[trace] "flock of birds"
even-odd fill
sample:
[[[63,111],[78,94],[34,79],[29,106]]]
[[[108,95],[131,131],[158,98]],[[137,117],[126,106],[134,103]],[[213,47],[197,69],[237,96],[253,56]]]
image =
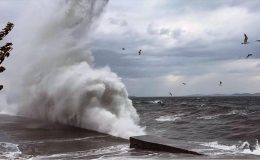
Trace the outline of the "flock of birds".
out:
[[[250,43],[249,41],[248,43],[248,37],[244,32],[244,41],[240,44],[246,45]],[[252,56],[254,55],[252,54],[248,54],[245,58],[247,59]],[[138,51],[138,55],[141,55],[142,54],[142,50],[141,49]],[[221,81],[219,81],[219,86],[222,86],[223,82]],[[171,92],[168,93],[170,94],[168,95],[173,96],[173,93]],[[126,48],[122,48],[123,51],[127,49]],[[182,85],[186,85],[187,84],[183,82]],[[260,42],[260,40],[256,40],[256,42]]]
[[[219,86],[222,86],[222,81],[219,81]],[[172,96],[173,96],[172,92],[169,92],[169,95]],[[186,83],[182,83],[182,85],[186,85]]]
[[[138,55],[141,55],[142,52],[141,48],[138,52]],[[122,48],[122,50],[127,50],[124,48]]]
[[[248,40],[248,37],[245,33],[244,35],[244,42],[240,43],[242,44],[246,44],[244,45],[249,44]],[[246,59],[254,55],[252,54],[248,54],[246,57]],[[260,40],[256,40],[256,42],[260,42]]]
[[[9,57],[10,53],[10,52],[13,48],[12,47],[12,43],[6,43],[4,46],[0,47],[0,65],[1,65],[5,58],[5,57]],[[14,26],[14,24],[10,22],[8,22],[6,26],[0,33],[0,40],[1,40],[11,31]],[[244,36],[244,41],[240,44],[246,45],[250,43],[249,41],[248,43],[248,37],[245,33]],[[5,67],[1,66],[0,67],[0,73],[5,71]],[[254,55],[252,54],[248,54],[246,57],[246,59]],[[139,57],[142,53],[142,51],[141,49],[138,52]],[[219,81],[219,86],[222,86],[223,82],[221,81]],[[173,93],[171,92],[168,93],[170,94],[168,95],[173,96]],[[3,87],[3,85],[0,85],[0,91]],[[183,85],[187,85],[184,81],[182,84]],[[126,48],[122,48],[123,51],[127,49]],[[260,40],[256,40],[256,42],[260,42]]]

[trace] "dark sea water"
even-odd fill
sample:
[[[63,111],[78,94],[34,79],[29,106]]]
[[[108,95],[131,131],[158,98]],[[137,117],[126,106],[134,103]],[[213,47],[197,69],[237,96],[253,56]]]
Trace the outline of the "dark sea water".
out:
[[[141,120],[139,125],[146,126],[147,134],[160,136],[172,139],[177,139],[182,145],[186,145],[193,150],[205,154],[205,156],[197,156],[181,154],[177,154],[130,149],[128,140],[114,137],[107,135],[78,128],[56,124],[14,116],[0,115],[0,159],[98,159],[112,159],[110,160],[119,159],[219,159],[260,159],[260,150],[258,142],[260,138],[260,97],[175,97],[161,98],[156,97],[152,98],[131,98]],[[160,99],[165,105],[157,103]]]
[[[197,144],[209,147],[211,148],[204,150],[197,149],[198,151],[206,154],[213,158],[230,158],[234,157],[241,158],[256,158],[260,159],[260,150],[258,142],[260,138],[260,97],[181,97],[159,98],[133,98],[134,106],[136,107],[141,118],[141,125],[146,127],[147,133],[173,139],[183,140],[183,143],[191,142],[193,144]],[[163,101],[165,105],[163,106],[157,103],[159,100]]]

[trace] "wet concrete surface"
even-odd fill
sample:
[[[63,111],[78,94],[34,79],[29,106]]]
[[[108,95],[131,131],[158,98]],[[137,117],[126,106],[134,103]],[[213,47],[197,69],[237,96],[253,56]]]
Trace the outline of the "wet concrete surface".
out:
[[[18,147],[24,156],[28,155],[32,156],[47,155],[59,154],[73,152],[77,152],[96,149],[104,147],[114,146],[121,145],[126,145],[129,143],[128,140],[123,139],[100,133],[88,130],[75,127],[58,124],[22,117],[14,116],[0,115],[0,141],[7,143],[18,144]]]

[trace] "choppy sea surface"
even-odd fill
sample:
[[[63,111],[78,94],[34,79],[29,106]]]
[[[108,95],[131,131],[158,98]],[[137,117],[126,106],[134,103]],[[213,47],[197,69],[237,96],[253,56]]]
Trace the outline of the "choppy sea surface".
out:
[[[260,149],[258,141],[260,138],[260,97],[161,97],[163,98],[153,97],[145,98],[133,97],[133,103],[140,117],[140,125],[146,127],[147,134],[160,136],[166,138],[179,140],[184,144],[189,145],[194,150],[206,155],[204,156],[197,156],[181,154],[177,154],[130,149],[128,141],[107,135],[78,128],[29,119],[23,117],[0,115],[0,159],[98,159],[194,159],[260,159]],[[163,106],[160,102],[163,102]]]
[[[206,154],[213,158],[230,158],[234,157],[239,158],[255,158],[260,159],[260,150],[258,142],[260,139],[260,97],[171,97],[169,98],[133,98],[135,108],[136,107],[141,118],[141,125],[146,126],[147,133],[173,139],[183,140],[184,143],[190,142],[196,144],[195,147],[199,144],[200,145],[210,147],[205,150],[196,149],[200,152]],[[159,100],[163,101],[165,105],[164,106],[157,103]]]

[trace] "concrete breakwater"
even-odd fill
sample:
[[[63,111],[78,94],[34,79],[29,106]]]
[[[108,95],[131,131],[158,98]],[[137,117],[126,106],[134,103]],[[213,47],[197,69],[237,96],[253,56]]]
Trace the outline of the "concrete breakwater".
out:
[[[180,144],[178,140],[174,140],[150,135],[145,135],[141,136],[138,136],[130,137],[130,148],[142,149],[149,150],[161,151],[175,153],[180,153],[198,155],[203,155],[203,154],[196,152],[184,147],[185,146],[179,146]],[[177,146],[179,147],[176,147]]]

